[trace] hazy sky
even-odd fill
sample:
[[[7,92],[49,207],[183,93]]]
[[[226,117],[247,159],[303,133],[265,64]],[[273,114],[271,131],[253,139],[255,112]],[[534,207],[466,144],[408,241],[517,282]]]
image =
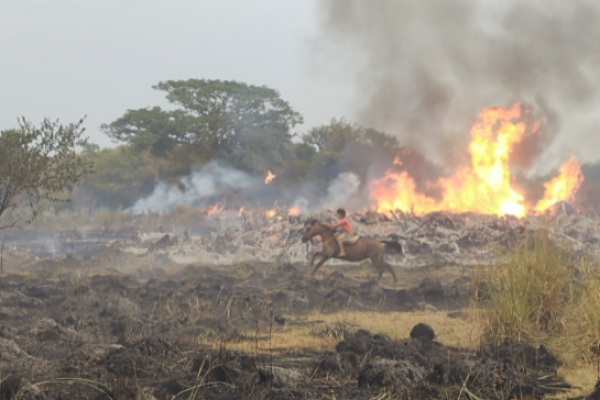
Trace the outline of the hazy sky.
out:
[[[71,0],[0,0],[0,110],[0,129],[14,127],[18,116],[24,116],[37,124],[45,116],[65,122],[73,122],[87,114],[86,125],[91,141],[106,146],[112,143],[98,128],[103,123],[109,123],[130,109],[166,104],[163,94],[150,88],[161,80],[197,78],[202,79],[230,79],[275,88],[297,110],[305,116],[305,124],[300,131],[316,124],[325,123],[332,117],[350,117],[348,88],[342,82],[323,78],[315,72],[317,68],[313,57],[317,24],[315,5],[312,0]]]
[[[306,118],[299,131],[342,117],[398,136],[404,144],[413,145],[420,140],[436,144],[448,153],[452,143],[465,155],[470,125],[482,107],[496,105],[508,108],[513,100],[531,103],[543,112],[538,97],[562,114],[559,122],[551,122],[548,126],[556,131],[553,140],[545,140],[545,159],[539,162],[549,168],[573,153],[587,160],[598,159],[600,136],[597,132],[600,78],[597,73],[600,62],[600,6],[596,0],[553,1],[539,0],[505,0],[501,9],[493,2],[466,0],[454,2],[380,1],[372,4],[364,0],[0,0],[0,129],[13,128],[19,115],[38,123],[45,117],[72,123],[87,114],[86,126],[92,141],[107,147],[111,142],[98,128],[103,123],[110,123],[129,109],[168,105],[162,93],[151,88],[160,81],[192,78],[235,80],[273,88]],[[444,141],[444,124],[453,119],[462,121]]]

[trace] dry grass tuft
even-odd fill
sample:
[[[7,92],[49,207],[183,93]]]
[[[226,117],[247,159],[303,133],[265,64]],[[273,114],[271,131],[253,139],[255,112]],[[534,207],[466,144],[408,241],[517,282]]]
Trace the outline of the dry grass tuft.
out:
[[[508,339],[528,342],[535,345],[544,344],[568,364],[574,365],[581,362],[589,363],[595,360],[591,348],[600,341],[600,273],[596,267],[584,260],[575,260],[573,253],[551,240],[545,230],[541,230],[533,237],[529,238],[521,245],[514,248],[493,268],[483,273],[488,293],[480,293],[482,302],[481,316],[483,320],[486,340],[492,342],[499,342]]]

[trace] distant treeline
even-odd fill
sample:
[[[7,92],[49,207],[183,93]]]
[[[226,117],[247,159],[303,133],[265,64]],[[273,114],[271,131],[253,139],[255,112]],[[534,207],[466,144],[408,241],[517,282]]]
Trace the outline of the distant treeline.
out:
[[[126,111],[123,116],[108,124],[102,125],[102,130],[118,143],[119,147],[102,149],[95,145],[87,145],[84,159],[93,163],[96,173],[89,176],[76,191],[73,206],[84,204],[89,207],[129,208],[139,199],[150,195],[158,180],[170,185],[180,185],[183,177],[190,175],[193,169],[216,159],[252,176],[263,177],[270,171],[277,175],[272,186],[283,190],[311,181],[311,189],[324,195],[330,182],[343,172],[354,172],[364,184],[390,167],[398,154],[402,154],[402,165],[394,165],[397,170],[408,169],[421,190],[427,191],[426,180],[433,180],[442,174],[442,168],[430,163],[417,153],[404,150],[395,136],[362,127],[345,120],[333,120],[328,124],[297,131],[304,120],[301,115],[273,89],[233,81],[201,80],[192,79],[185,81],[168,81],[160,83],[153,88],[165,92],[167,100],[176,107],[170,110],[154,107]],[[600,164],[583,165],[586,180],[578,194],[578,205],[595,207],[600,199]],[[530,182],[538,192],[541,181]]]
[[[358,126],[345,120],[332,120],[329,124],[311,128],[302,133],[293,132],[304,120],[275,90],[232,81],[189,80],[161,82],[153,88],[166,92],[166,98],[177,108],[170,110],[153,107],[128,111],[118,119],[102,126],[102,130],[121,145],[115,148],[100,149],[96,144],[87,146],[85,157],[94,164],[96,173],[88,177],[76,191],[77,204],[92,202],[96,207],[129,208],[137,200],[150,194],[158,180],[177,186],[181,178],[189,175],[195,167],[216,159],[252,176],[263,177],[271,170],[277,176],[272,185],[282,189],[309,181],[313,183],[316,190],[325,192],[329,182],[343,172],[355,172],[365,183],[374,169],[389,167],[402,147],[394,136]]]

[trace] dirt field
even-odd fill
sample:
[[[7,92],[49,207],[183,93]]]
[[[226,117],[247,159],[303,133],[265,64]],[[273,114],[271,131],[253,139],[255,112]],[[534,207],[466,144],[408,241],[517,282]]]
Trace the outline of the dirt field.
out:
[[[592,367],[566,368],[546,348],[510,343],[494,346],[482,342],[482,321],[474,314],[473,291],[485,296],[485,286],[474,286],[475,267],[444,262],[415,267],[396,266],[399,284],[392,287],[389,275],[380,282],[374,282],[375,272],[368,264],[326,265],[315,278],[310,278],[307,263],[245,261],[226,265],[206,259],[184,266],[156,250],[156,241],[146,244],[147,251],[127,251],[131,234],[77,238],[75,246],[66,233],[51,242],[31,233],[23,232],[14,240],[8,242],[0,285],[0,399],[293,399],[490,399],[568,397],[592,392],[596,374]],[[178,254],[178,246],[170,245],[169,254]]]
[[[0,345],[1,399],[22,398],[152,399],[189,398],[349,398],[455,398],[469,396],[498,399],[524,394],[540,397],[569,387],[557,374],[558,360],[548,352],[525,345],[479,346],[480,324],[469,320],[461,310],[468,306],[473,284],[466,269],[446,267],[437,271],[402,270],[400,287],[370,281],[371,271],[358,265],[326,268],[316,279],[308,279],[305,265],[242,264],[223,268],[193,265],[140,268],[127,274],[114,267],[98,266],[100,259],[64,256],[30,265],[25,273],[8,268],[3,278],[0,299]],[[128,270],[140,259],[121,255],[114,262]]]

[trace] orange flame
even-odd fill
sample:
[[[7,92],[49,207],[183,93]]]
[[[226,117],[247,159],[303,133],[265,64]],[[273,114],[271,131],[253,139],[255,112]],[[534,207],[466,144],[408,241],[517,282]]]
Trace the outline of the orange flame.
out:
[[[293,206],[292,208],[288,209],[287,214],[291,216],[296,216],[301,214],[301,211],[299,207],[297,206]]]
[[[276,178],[276,175],[274,174],[269,170],[265,178],[265,184],[269,184],[272,180]]]
[[[575,158],[571,158],[566,163],[561,166],[558,176],[545,184],[545,193],[544,198],[539,201],[535,207],[535,210],[539,212],[543,211],[560,201],[569,199],[579,188],[583,180],[579,162]]]
[[[277,213],[278,212],[274,209],[270,209],[272,210],[267,210],[265,213],[265,215],[269,218],[270,218],[274,217]]]
[[[404,155],[408,155],[411,154],[411,150],[410,149],[405,147],[401,149],[394,159],[393,162],[394,165],[401,166],[403,165],[402,157],[400,156]]]
[[[469,147],[471,158],[471,165],[458,170],[449,178],[441,178],[432,186],[442,189],[442,200],[438,201],[418,192],[414,181],[406,172],[398,173],[388,170],[383,178],[371,182],[371,196],[376,202],[378,211],[394,210],[413,211],[418,215],[441,210],[457,212],[475,212],[484,214],[525,216],[527,210],[524,197],[511,187],[511,179],[508,162],[513,146],[521,141],[526,131],[525,123],[516,121],[522,116],[523,108],[518,103],[508,109],[496,107],[484,109],[480,114],[479,119],[471,129],[472,140]],[[578,185],[566,185],[561,197],[570,196]],[[548,208],[544,203],[539,209]],[[537,130],[537,123],[532,129]]]
[[[222,213],[224,209],[224,207],[222,203],[218,202],[213,205],[207,208],[206,213],[207,211],[207,216],[209,216]]]

